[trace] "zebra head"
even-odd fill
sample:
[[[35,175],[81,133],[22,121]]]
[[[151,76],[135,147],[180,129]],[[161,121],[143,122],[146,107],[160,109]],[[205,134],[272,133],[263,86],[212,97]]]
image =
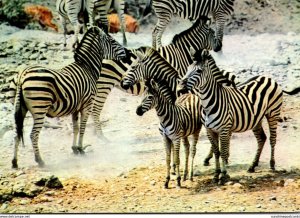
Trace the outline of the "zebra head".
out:
[[[87,32],[84,35],[80,43],[77,47],[75,51],[74,60],[81,60],[99,64],[99,60],[102,64],[102,59],[107,59],[120,60],[127,57],[127,50],[115,40],[98,27],[93,26],[89,28]]]
[[[149,71],[150,69],[149,64],[151,64],[151,60],[152,56],[151,55],[153,51],[153,49],[149,47],[144,51],[138,51],[136,54],[138,58],[135,63],[132,64],[131,67],[123,77],[121,81],[121,87],[126,90],[128,89],[135,84],[140,81],[146,80],[150,78]]]
[[[193,62],[190,66],[189,64],[186,75],[182,78],[181,82],[180,82],[182,87],[183,85],[183,90],[191,90],[198,87],[203,85],[205,81],[204,80],[203,71],[207,70],[206,69],[207,63],[207,59],[210,55],[208,51],[204,49],[205,50],[201,50],[195,51],[192,47],[190,51],[192,58],[193,56]]]
[[[176,100],[176,95],[172,91],[166,82],[166,81],[162,80],[158,83],[153,80],[155,79],[149,79],[151,80],[146,80],[145,84],[146,86],[146,95],[139,106],[137,107],[136,111],[137,115],[141,116],[146,112],[155,107],[164,105],[164,102],[171,103],[169,104],[174,104]]]

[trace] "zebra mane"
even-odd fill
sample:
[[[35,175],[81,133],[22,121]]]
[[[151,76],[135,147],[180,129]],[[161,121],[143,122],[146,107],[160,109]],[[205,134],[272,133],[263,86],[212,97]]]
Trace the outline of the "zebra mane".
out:
[[[200,18],[199,16],[199,20],[198,18],[189,29],[183,31],[178,34],[177,34],[173,37],[172,42],[174,44],[178,42],[182,37],[187,35],[191,33],[193,31],[200,26],[201,28],[201,26],[206,25],[206,21],[210,20],[209,19],[209,18],[205,16],[201,16]]]
[[[228,74],[230,73],[223,70],[220,70],[211,54],[205,49],[203,50],[197,50],[193,56],[195,61],[202,63],[206,60],[210,69],[212,70],[212,74],[215,79],[217,83],[223,86],[231,86],[234,88],[236,88],[235,77],[236,79],[235,75],[231,74]]]
[[[149,93],[154,95],[157,94],[162,97],[166,99],[166,100],[172,104],[174,104],[176,100],[176,95],[171,89],[168,84],[165,80],[161,80],[158,82],[157,83],[154,79],[150,79],[145,81],[145,84]]]
[[[101,34],[103,34],[103,32],[99,27],[93,26],[89,28],[84,35],[80,42],[76,48],[74,52],[74,57],[75,61],[78,61],[79,57],[78,56],[80,55],[78,55],[81,51],[83,46],[84,47],[86,43],[88,37],[92,37],[93,38],[100,35]]]

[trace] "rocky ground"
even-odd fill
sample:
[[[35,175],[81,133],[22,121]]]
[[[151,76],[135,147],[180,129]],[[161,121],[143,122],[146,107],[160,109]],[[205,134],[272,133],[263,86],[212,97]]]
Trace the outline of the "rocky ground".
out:
[[[194,182],[186,181],[181,189],[176,189],[174,179],[170,183],[170,189],[163,189],[165,174],[165,157],[160,135],[157,130],[158,121],[154,111],[148,112],[141,118],[135,115],[135,109],[142,97],[134,97],[119,90],[114,89],[107,100],[101,118],[104,134],[112,141],[106,144],[94,135],[93,121],[89,121],[84,144],[91,144],[84,157],[73,156],[70,148],[72,134],[70,118],[56,119],[47,119],[46,124],[40,135],[40,149],[47,166],[41,170],[35,164],[29,136],[33,121],[29,115],[25,122],[25,147],[20,148],[19,160],[20,170],[11,170],[11,162],[13,150],[13,107],[5,96],[11,79],[19,70],[28,65],[39,64],[59,68],[73,61],[71,50],[61,50],[62,35],[51,32],[32,30],[22,30],[2,24],[0,28],[0,92],[0,144],[1,148],[0,169],[0,213],[50,213],[54,212],[65,213],[92,212],[96,213],[109,212],[202,212],[299,212],[300,168],[299,144],[300,110],[299,94],[295,96],[284,96],[283,119],[278,128],[278,137],[275,156],[277,172],[269,171],[268,166],[270,151],[269,144],[266,143],[257,172],[249,175],[246,171],[253,158],[256,147],[255,140],[251,132],[233,135],[231,142],[230,159],[228,169],[231,179],[224,187],[211,183],[214,166],[213,159],[210,166],[204,167],[202,163],[210,146],[203,130],[198,144],[195,162],[195,175]],[[300,72],[299,1],[237,1],[237,9],[227,28],[224,43],[223,54],[212,54],[221,68],[235,72],[241,81],[256,75],[267,75],[272,77],[285,89],[290,90],[299,85]],[[129,47],[137,47],[143,45],[151,45],[151,30],[153,26],[151,23],[142,27],[139,34],[128,34]],[[167,45],[174,34],[186,28],[177,24],[182,21],[176,19],[167,30],[162,41]],[[115,34],[115,39],[122,41],[121,34]]]

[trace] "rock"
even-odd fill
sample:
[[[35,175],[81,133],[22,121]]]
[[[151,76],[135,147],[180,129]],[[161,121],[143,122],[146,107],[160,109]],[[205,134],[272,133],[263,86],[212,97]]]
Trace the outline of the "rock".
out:
[[[256,208],[261,208],[262,207],[259,203],[257,206],[256,204]]]
[[[193,176],[200,176],[201,175],[201,171],[199,170],[195,170],[195,173],[194,171]]]
[[[22,205],[26,205],[30,203],[30,200],[26,199],[24,199],[20,201],[19,204]]]
[[[30,61],[31,60],[37,60],[39,56],[39,52],[37,52],[32,54],[29,56]]]
[[[292,185],[295,181],[294,179],[287,179],[286,181],[285,179],[284,185],[285,187],[288,186]]]
[[[48,191],[44,193],[45,195],[50,196],[54,196],[55,194],[55,192],[53,191]]]
[[[232,185],[232,187],[237,188],[243,188],[243,184],[242,186],[240,183],[236,183]]]
[[[55,176],[51,175],[53,176],[49,176],[51,177],[47,180],[45,185],[47,186],[45,187],[58,189],[63,188],[63,186],[59,179]]]
[[[40,201],[45,202],[52,202],[53,200],[53,198],[46,196],[42,196],[40,199]]]
[[[53,175],[47,178],[42,178],[37,181],[33,182],[38,186],[45,186],[49,188],[53,188],[58,189],[63,188],[63,186],[59,179],[55,176]]]
[[[246,210],[246,208],[245,207],[241,207],[240,210],[242,212]]]
[[[9,205],[8,202],[5,202],[5,204],[4,202],[0,208],[1,212],[2,211],[8,208]]]
[[[230,181],[224,184],[227,186],[229,186],[234,184],[234,182],[232,181]]]
[[[157,185],[156,184],[156,181],[153,180],[149,183],[153,186]]]
[[[272,200],[276,201],[277,200],[276,196],[271,196],[269,200],[272,201]]]

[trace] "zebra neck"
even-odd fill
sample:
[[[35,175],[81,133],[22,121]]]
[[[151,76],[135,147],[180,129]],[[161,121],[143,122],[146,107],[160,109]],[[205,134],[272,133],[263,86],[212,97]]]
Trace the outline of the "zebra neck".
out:
[[[160,121],[160,122],[164,124],[164,126],[168,126],[176,120],[177,120],[176,111],[176,105],[166,101],[166,99],[160,98],[159,97],[157,106],[155,107],[157,115]]]
[[[77,52],[74,58],[77,63],[81,66],[85,66],[85,68],[89,69],[89,71],[93,77],[93,79],[94,77],[97,81],[100,76],[101,69],[102,65],[103,55],[98,53],[92,52],[86,51],[88,52]]]
[[[214,77],[211,72],[206,72],[206,80],[203,85],[199,87],[199,91],[201,102],[202,107],[205,112],[206,116],[208,116],[215,113],[219,108],[225,106],[225,102],[223,98],[224,94],[224,87],[218,83]]]
[[[176,93],[176,88],[179,77],[178,73],[174,67],[167,62],[167,60],[160,56],[161,57],[156,57],[151,64],[154,67],[147,67],[147,69],[149,69],[147,77],[149,78],[153,78],[157,81],[161,81],[163,80],[167,82],[169,86],[172,90],[172,92]]]

